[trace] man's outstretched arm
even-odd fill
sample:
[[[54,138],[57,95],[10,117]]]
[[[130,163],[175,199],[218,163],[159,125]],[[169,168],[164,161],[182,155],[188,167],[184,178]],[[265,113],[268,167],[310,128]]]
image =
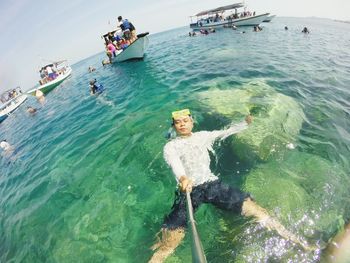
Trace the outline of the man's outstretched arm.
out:
[[[210,132],[213,141],[217,139],[222,140],[226,138],[231,135],[238,133],[248,128],[248,125],[252,123],[253,119],[254,118],[250,115],[247,115],[244,121],[243,121],[239,123],[233,124],[228,128],[221,130],[215,130]]]

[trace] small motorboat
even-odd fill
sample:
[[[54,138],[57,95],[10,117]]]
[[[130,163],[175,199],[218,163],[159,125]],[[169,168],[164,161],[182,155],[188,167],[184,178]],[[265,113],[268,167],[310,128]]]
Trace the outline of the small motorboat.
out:
[[[0,107],[0,123],[4,120],[12,113],[23,103],[24,103],[27,98],[27,95],[23,94],[20,88],[18,86],[16,89],[8,90],[4,92],[0,95],[0,100],[2,103]]]
[[[149,43],[149,39],[148,38],[149,32],[144,32],[146,33],[138,34],[136,40],[134,41],[128,46],[124,49],[115,51],[115,57],[114,54],[111,58],[111,63],[118,62],[122,62],[135,59],[143,59],[145,52],[148,47]],[[111,32],[110,32],[102,36],[105,40],[107,45],[108,43],[107,37],[111,34],[115,34],[116,30]]]
[[[36,91],[39,90],[43,93],[46,94],[55,88],[71,75],[72,71],[71,67],[66,64],[66,60],[55,62],[54,62],[50,64],[46,65],[40,69],[40,75],[41,79],[39,81],[39,86],[36,87],[26,92],[32,95],[35,95]]]

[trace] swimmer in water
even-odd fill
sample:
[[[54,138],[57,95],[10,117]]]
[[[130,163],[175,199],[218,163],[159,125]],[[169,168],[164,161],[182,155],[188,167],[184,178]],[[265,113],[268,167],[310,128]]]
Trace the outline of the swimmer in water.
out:
[[[0,147],[2,150],[2,156],[7,157],[11,157],[13,154],[15,150],[16,149],[5,140],[2,140],[0,143]],[[15,160],[15,158],[12,159]]]
[[[309,34],[310,32],[307,27],[304,27],[302,31],[302,33]]]
[[[45,98],[44,94],[41,90],[37,89],[39,90],[36,90],[35,95],[39,102],[42,104],[45,102]]]
[[[27,107],[27,112],[33,115],[34,114],[37,112],[37,109],[30,106]]]

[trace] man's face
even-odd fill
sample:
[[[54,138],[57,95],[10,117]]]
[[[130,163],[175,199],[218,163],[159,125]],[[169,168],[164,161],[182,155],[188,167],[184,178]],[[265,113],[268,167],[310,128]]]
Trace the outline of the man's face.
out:
[[[192,117],[188,116],[184,116],[174,119],[174,126],[176,130],[177,133],[181,136],[187,136],[191,134],[193,127],[193,121]]]

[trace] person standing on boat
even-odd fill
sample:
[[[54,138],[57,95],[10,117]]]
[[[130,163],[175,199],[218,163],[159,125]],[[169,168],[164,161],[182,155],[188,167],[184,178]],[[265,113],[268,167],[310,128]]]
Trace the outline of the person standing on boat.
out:
[[[130,41],[131,37],[130,26],[130,24],[127,19],[122,20],[122,16],[119,16],[118,19],[119,25],[120,27],[123,31],[124,38],[128,41]]]
[[[130,22],[129,21],[130,26],[131,38],[130,42],[131,40],[131,43],[135,41],[137,38],[136,29],[132,23]]]
[[[210,169],[210,157],[209,152],[213,152],[213,145],[215,141],[223,140],[227,137],[245,130],[252,121],[252,116],[248,115],[243,122],[237,124],[233,124],[228,128],[224,130],[192,132],[194,125],[193,119],[189,110],[186,109],[172,113],[173,126],[176,131],[177,137],[166,144],[164,148],[164,159],[171,168],[178,184],[178,189],[171,213],[165,217],[164,224],[162,229],[163,239],[151,248],[156,251],[149,262],[163,262],[177,247],[185,236],[186,218],[186,198],[184,193],[190,192],[194,211],[203,203],[209,203],[219,208],[241,214],[247,217],[254,217],[267,228],[275,230],[283,237],[301,245],[305,250],[310,248],[301,242],[298,237],[290,232],[274,218],[270,216],[266,210],[258,205],[251,197],[248,193],[243,192],[236,188],[223,183]]]
[[[55,79],[55,73],[53,71],[51,66],[49,64],[46,68],[47,74],[48,72],[48,77],[50,81]]]

